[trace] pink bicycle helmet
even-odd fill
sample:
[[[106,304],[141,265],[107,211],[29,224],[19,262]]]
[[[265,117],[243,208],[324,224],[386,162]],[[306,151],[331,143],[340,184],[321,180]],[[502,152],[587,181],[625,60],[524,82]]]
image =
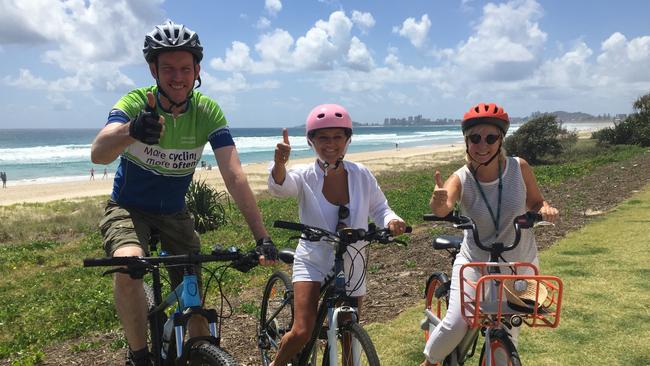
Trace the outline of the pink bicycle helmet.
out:
[[[316,130],[327,128],[344,128],[348,137],[352,135],[352,121],[348,112],[342,106],[335,104],[323,104],[314,108],[309,114],[306,120],[306,134],[308,138],[312,137]]]

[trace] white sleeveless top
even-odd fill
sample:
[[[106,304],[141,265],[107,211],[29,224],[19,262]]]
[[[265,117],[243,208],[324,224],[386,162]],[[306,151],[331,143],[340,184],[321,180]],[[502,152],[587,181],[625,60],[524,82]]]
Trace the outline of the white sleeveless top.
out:
[[[469,168],[464,166],[453,173],[459,177],[461,184],[460,204],[461,214],[472,218],[476,224],[481,242],[486,245],[496,242],[501,242],[508,246],[514,241],[515,233],[513,222],[514,218],[526,212],[526,189],[520,167],[518,158],[508,157],[502,173],[502,194],[501,211],[499,221],[499,232],[497,233],[492,217]],[[505,261],[521,261],[532,262],[537,256],[537,248],[532,229],[521,229],[521,239],[516,249],[502,253]],[[463,242],[461,248],[461,255],[471,261],[489,261],[489,253],[482,250],[475,244],[470,230],[465,230]],[[499,178],[493,181],[479,183],[496,218],[498,207],[498,188]]]

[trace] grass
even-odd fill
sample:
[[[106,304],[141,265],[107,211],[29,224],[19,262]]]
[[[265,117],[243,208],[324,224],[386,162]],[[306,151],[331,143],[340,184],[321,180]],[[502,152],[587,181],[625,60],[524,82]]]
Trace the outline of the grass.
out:
[[[647,279],[650,274],[650,265],[647,260],[650,235],[650,185],[643,192],[624,202],[605,217],[576,232],[571,233],[557,244],[540,254],[543,272],[561,277],[565,286],[560,326],[555,329],[536,328],[532,329],[525,327],[521,332],[519,349],[523,365],[650,365],[650,286]],[[415,365],[422,360],[423,337],[418,327],[423,308],[422,304],[404,312],[396,319],[386,324],[373,324],[368,328],[384,364],[399,365]]]
[[[101,277],[102,269],[86,269],[81,267],[82,258],[104,256],[97,225],[102,215],[102,205],[105,197],[75,201],[60,201],[38,204],[23,204],[0,207],[0,290],[4,303],[0,310],[0,360],[10,357],[15,364],[33,364],[43,357],[43,349],[50,343],[83,336],[95,332],[106,332],[118,328],[118,322],[113,308],[111,280]],[[381,174],[378,179],[393,209],[412,225],[420,224],[422,214],[429,211],[428,202],[433,186],[433,173],[438,168],[446,178],[463,163],[459,161],[447,165],[417,168],[408,171]],[[594,167],[609,161],[625,160],[644,150],[632,147],[593,151],[596,147],[588,147],[589,153],[576,155],[571,162],[545,167],[535,167],[536,173],[548,177],[544,182],[560,182],[571,177],[589,174],[589,169],[575,169],[568,175],[566,164]],[[295,241],[288,241],[291,232],[272,228],[272,220],[297,220],[296,199],[277,199],[262,195],[257,198],[266,225],[278,247],[295,246]],[[230,222],[218,231],[202,234],[205,249],[216,243],[249,248],[254,246],[250,233],[240,212],[234,208],[227,212]],[[234,295],[244,286],[262,287],[271,270],[267,268],[257,268],[245,275],[229,270],[224,277],[224,286]],[[566,263],[564,270],[569,274],[573,272],[584,276],[588,274],[576,256],[565,255],[558,263]],[[256,313],[256,303],[244,303],[239,310],[249,313]],[[630,201],[629,207],[644,207],[645,201],[639,198],[639,202]],[[585,295],[593,297],[598,291],[592,291]],[[123,338],[115,347],[124,346]],[[637,281],[636,286],[643,287],[643,281]],[[92,347],[81,343],[78,348]],[[420,335],[409,327],[408,332]]]

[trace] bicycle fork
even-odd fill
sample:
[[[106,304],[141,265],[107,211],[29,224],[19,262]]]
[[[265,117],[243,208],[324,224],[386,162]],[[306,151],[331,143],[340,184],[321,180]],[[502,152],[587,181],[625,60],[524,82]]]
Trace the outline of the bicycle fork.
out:
[[[337,366],[338,364],[337,356],[338,352],[338,336],[337,331],[339,327],[338,320],[340,316],[345,316],[350,317],[352,322],[357,322],[358,320],[356,308],[349,306],[340,306],[342,307],[330,308],[328,310],[328,327],[327,334],[329,354],[329,366]],[[352,337],[351,342],[351,348],[350,350],[353,362],[352,365],[358,365],[359,363],[361,352],[361,346],[356,338]]]

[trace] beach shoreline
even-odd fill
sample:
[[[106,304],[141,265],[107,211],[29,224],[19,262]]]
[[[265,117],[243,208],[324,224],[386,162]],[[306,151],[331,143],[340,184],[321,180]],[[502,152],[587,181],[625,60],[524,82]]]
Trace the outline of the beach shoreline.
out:
[[[95,180],[76,180],[52,183],[40,183],[8,184],[6,188],[0,190],[0,206],[6,206],[21,203],[49,202],[59,200],[71,200],[89,197],[102,196],[108,197],[112,191],[113,181],[112,176],[102,180],[102,175],[95,172]],[[426,164],[431,165],[441,165],[453,159],[462,158],[464,147],[459,144],[447,144],[419,147],[407,147],[395,149],[351,153],[346,156],[346,160],[362,163],[376,174],[382,171],[393,169],[398,170]],[[261,193],[267,189],[267,182],[271,161],[267,162],[244,164],[243,168],[247,175],[249,184],[255,193]],[[218,190],[226,190],[217,166],[211,170],[197,169],[194,176],[194,180],[204,180]],[[314,157],[294,159],[289,160],[289,168],[295,165],[313,163]]]

